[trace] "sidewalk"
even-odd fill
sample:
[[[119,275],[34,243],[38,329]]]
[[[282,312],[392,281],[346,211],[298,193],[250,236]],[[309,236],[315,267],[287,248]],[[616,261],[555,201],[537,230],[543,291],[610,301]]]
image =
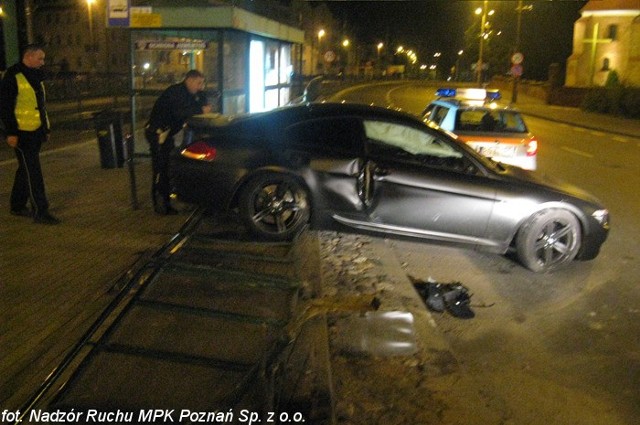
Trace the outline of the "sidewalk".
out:
[[[131,206],[128,168],[101,169],[96,137],[87,141],[42,153],[41,160],[52,213],[63,221],[57,226],[35,225],[31,219],[9,215],[9,197],[16,166],[14,159],[0,160],[0,239],[2,246],[0,253],[0,386],[0,409],[17,409],[52,370],[66,352],[80,337],[114,296],[110,290],[121,275],[143,256],[157,251],[180,227],[187,217],[186,213],[175,216],[159,216],[153,213],[148,195],[151,184],[150,159],[140,158],[135,160],[139,209],[134,211]]]
[[[552,121],[576,126],[596,131],[602,131],[623,136],[640,138],[640,120],[629,119],[614,116],[583,111],[579,108],[548,105],[543,100],[522,94],[519,94],[515,107],[525,114]],[[511,99],[511,91],[502,91],[503,101],[507,101]]]

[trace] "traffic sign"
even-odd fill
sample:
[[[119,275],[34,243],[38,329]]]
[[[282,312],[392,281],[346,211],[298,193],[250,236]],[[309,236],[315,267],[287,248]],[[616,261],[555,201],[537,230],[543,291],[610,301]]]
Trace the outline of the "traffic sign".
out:
[[[523,69],[522,65],[518,64],[514,64],[511,68],[511,75],[515,77],[519,77],[522,76],[523,70]]]
[[[522,63],[524,59],[523,53],[517,52],[513,54],[511,58],[511,62],[516,65],[518,65]]]
[[[336,54],[332,51],[328,51],[324,54],[324,58],[326,62],[333,62],[336,58]]]

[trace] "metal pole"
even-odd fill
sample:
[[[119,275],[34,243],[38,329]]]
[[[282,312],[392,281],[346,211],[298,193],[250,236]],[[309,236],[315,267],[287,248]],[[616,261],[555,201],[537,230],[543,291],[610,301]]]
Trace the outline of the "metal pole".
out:
[[[25,0],[24,4],[25,12],[25,21],[26,29],[27,43],[30,44],[34,43],[33,28],[33,11],[32,0]]]
[[[484,39],[484,31],[486,24],[487,12],[488,4],[488,0],[484,0],[483,5],[482,15],[481,22],[480,31],[479,58],[477,66],[477,82],[478,86],[482,86],[482,73],[483,61]]]
[[[133,138],[131,134],[126,134],[123,140],[124,144],[123,149],[127,166],[129,172],[130,184],[130,193],[131,205],[133,210],[138,210],[139,208],[138,200],[137,195],[137,188],[135,171],[134,156],[134,149]]]
[[[520,47],[521,27],[522,20],[523,0],[518,0],[517,13],[517,25],[516,40],[513,54],[519,52]],[[513,78],[512,96],[511,103],[513,104],[517,103],[519,78],[516,74]]]

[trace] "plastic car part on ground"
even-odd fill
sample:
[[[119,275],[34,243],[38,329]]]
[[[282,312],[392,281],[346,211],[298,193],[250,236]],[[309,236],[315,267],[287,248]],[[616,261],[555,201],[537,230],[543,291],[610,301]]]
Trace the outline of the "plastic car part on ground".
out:
[[[430,278],[425,281],[409,276],[410,280],[428,308],[432,311],[441,313],[447,310],[452,316],[463,319],[469,319],[476,316],[470,306],[471,296],[467,287],[458,282],[444,283],[440,283]]]

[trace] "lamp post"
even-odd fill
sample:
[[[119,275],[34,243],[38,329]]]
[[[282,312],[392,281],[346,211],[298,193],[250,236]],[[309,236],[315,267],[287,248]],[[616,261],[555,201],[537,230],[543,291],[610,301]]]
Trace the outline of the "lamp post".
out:
[[[93,38],[93,25],[92,8],[92,4],[93,4],[95,0],[86,0],[87,4],[88,17],[90,38],[91,49],[93,52],[93,46],[94,42]]]
[[[318,40],[318,51],[317,56],[316,69],[320,68],[321,59],[322,42],[322,38],[326,35],[326,31],[324,29],[320,29],[317,34]],[[323,70],[324,72],[324,68],[323,66]]]
[[[483,54],[484,52],[484,40],[488,38],[488,34],[485,31],[487,24],[487,16],[490,16],[494,14],[493,10],[488,11],[488,0],[483,0],[483,7],[476,9],[475,13],[478,15],[481,14],[481,22],[479,36],[479,56],[478,63],[476,68],[477,74],[477,83],[479,87],[482,83]]]
[[[519,53],[520,49],[521,34],[522,18],[522,12],[525,10],[529,11],[533,9],[532,5],[523,6],[523,0],[518,0],[518,5],[516,9],[517,13],[517,20],[516,39],[513,54]],[[513,78],[512,96],[511,103],[515,104],[517,102],[518,90],[518,85],[520,77],[519,75],[514,75]]]
[[[26,30],[26,34],[28,44],[34,43],[33,26],[33,0],[25,0],[24,3],[25,18]]]
[[[464,52],[463,50],[459,50],[457,54],[456,64],[455,75],[455,80],[458,81],[459,81],[459,73],[460,61],[461,57]]]
[[[342,70],[341,75],[342,79],[344,79],[349,68],[350,64],[350,55],[349,48],[351,44],[351,41],[347,38],[345,38],[342,43],[342,45],[345,51],[344,69]]]

